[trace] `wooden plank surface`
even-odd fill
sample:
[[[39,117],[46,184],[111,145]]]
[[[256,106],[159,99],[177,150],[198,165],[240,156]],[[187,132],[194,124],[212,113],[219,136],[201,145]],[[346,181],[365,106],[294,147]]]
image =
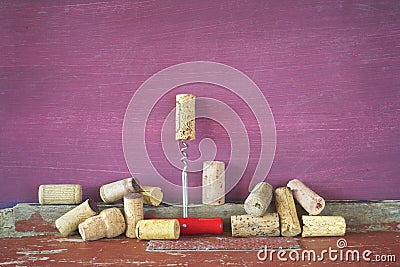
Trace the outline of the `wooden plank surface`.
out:
[[[400,137],[399,133],[400,99],[400,1],[306,1],[103,1],[89,0],[58,1],[4,0],[0,5],[0,198],[0,207],[9,207],[18,202],[37,202],[37,188],[42,183],[77,183],[82,185],[84,197],[99,200],[98,188],[103,184],[130,176],[124,157],[121,140],[123,118],[130,100],[143,82],[157,72],[175,64],[196,60],[220,62],[236,68],[246,74],[257,84],[270,105],[277,129],[277,147],[275,159],[267,181],[275,187],[285,185],[290,179],[300,178],[326,199],[400,199]],[[190,85],[191,93],[214,98],[228,104],[242,119],[249,135],[251,154],[242,156],[250,161],[240,183],[228,194],[227,201],[243,201],[248,193],[248,186],[257,165],[261,147],[258,125],[251,111],[260,107],[249,107],[235,94],[217,86],[206,84]],[[162,124],[174,105],[175,94],[184,92],[184,88],[177,88],[157,102],[147,121],[146,137],[149,160],[166,180],[179,184],[180,171],[168,162],[160,144]],[[190,145],[189,155],[194,159],[200,156],[198,145],[202,138],[212,138],[218,148],[217,160],[229,162],[230,146],[228,137],[221,125],[206,119],[199,119],[197,125],[197,140]],[[132,172],[141,179],[146,179],[150,165],[145,154]],[[201,172],[191,173],[190,186],[200,185]],[[236,126],[237,121],[231,121],[230,125]]]
[[[327,201],[326,206],[321,215],[333,215],[346,217],[347,231],[354,232],[389,231],[396,232],[400,232],[400,201]],[[59,235],[54,223],[55,220],[74,207],[74,205],[50,205],[28,204],[18,204],[14,208],[0,210],[0,237],[12,237],[33,236],[46,234]],[[230,220],[231,216],[246,214],[242,204],[227,203],[223,205],[209,207],[201,205],[189,207],[189,215],[193,217],[205,218],[220,217],[224,220],[224,232],[230,233],[231,222]],[[144,216],[146,219],[157,218],[177,218],[182,217],[182,209],[178,206],[162,206],[154,207],[146,205],[144,209]],[[99,204],[99,209],[101,210],[112,207],[117,207],[123,209],[122,204],[112,205]],[[297,211],[299,218],[306,213],[304,209],[297,205]],[[275,206],[273,203],[266,212],[275,212]]]
[[[347,264],[365,266],[398,266],[400,246],[400,237],[398,233],[378,232],[370,233],[349,233],[345,238],[348,247],[341,249],[337,247],[338,237],[312,238],[298,238],[302,250],[286,250],[285,254],[280,256],[287,261],[281,261],[276,257],[279,250],[275,250],[271,261],[268,253],[266,261],[258,260],[258,250],[246,251],[200,251],[146,252],[149,242],[126,238],[106,239],[90,242],[84,242],[79,237],[57,238],[47,236],[16,238],[0,239],[3,249],[0,250],[0,266],[138,266],[255,266],[259,265],[278,266],[309,266],[343,266]],[[368,249],[372,252],[369,256],[370,262],[361,259],[357,261],[345,256],[340,261],[340,255],[338,251],[343,251],[343,256],[348,251],[358,250],[361,254]],[[330,248],[337,251],[331,254],[331,261],[327,252],[321,260],[308,260],[308,256],[301,260],[302,251],[314,250],[319,257],[323,251]],[[377,262],[375,256],[385,256],[386,261]],[[290,260],[289,256],[296,257],[296,252],[300,255],[300,260]]]

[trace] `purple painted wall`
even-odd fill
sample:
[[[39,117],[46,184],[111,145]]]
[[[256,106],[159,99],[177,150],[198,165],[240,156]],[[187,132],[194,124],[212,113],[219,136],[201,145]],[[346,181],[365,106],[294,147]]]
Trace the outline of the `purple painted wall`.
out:
[[[1,1],[0,9],[0,208],[15,202],[36,202],[39,183],[81,183],[84,189],[84,197],[98,198],[99,185],[130,176],[124,158],[121,139],[123,118],[130,99],[141,84],[155,73],[171,65],[196,60],[221,62],[244,72],[259,86],[269,103],[275,118],[277,133],[277,147],[275,159],[267,180],[274,186],[284,185],[290,178],[299,177],[327,199],[400,199],[400,131],[400,1],[258,1],[116,1],[112,2],[88,1]],[[224,99],[244,118],[247,129],[256,126],[249,109],[239,98],[222,90],[206,90],[197,84],[191,89],[199,95]],[[244,199],[259,154],[258,131],[250,131],[253,153],[243,179],[228,196],[228,200]],[[179,183],[179,171],[165,162],[157,144],[161,137],[156,135],[149,147],[151,158],[166,178]],[[229,145],[223,141],[226,135],[217,125],[199,120],[198,125],[214,127],[215,139],[222,160],[227,160]],[[155,107],[159,114],[170,113],[175,93],[183,91],[179,88],[164,97]],[[163,121],[153,114],[149,119],[149,125],[162,125]],[[196,157],[196,149],[192,147],[192,155]],[[198,172],[192,179],[201,179]]]

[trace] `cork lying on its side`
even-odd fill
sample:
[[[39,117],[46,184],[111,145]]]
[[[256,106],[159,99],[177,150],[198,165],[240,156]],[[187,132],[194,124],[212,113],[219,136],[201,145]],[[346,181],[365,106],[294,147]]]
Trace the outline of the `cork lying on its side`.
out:
[[[175,219],[155,219],[153,220],[143,220],[139,221],[136,225],[136,238],[146,240],[165,239],[179,239],[180,233],[180,228],[179,221]]]
[[[304,215],[302,218],[303,224],[303,228],[302,237],[307,237],[328,236],[344,236],[346,232],[346,223],[344,217],[340,216],[308,216]]]
[[[78,229],[78,225],[84,221],[88,218],[93,216],[97,214],[98,210],[97,205],[93,201],[88,199],[84,202],[66,213],[56,220],[55,223],[56,227],[63,236],[67,236]]]
[[[77,184],[45,184],[39,186],[38,195],[39,203],[42,204],[80,204],[82,201],[82,189],[81,185]]]
[[[259,182],[253,189],[249,195],[246,199],[244,203],[244,208],[247,214],[254,216],[262,216],[266,211],[271,202],[273,194],[273,189],[271,185],[265,182]]]
[[[118,208],[109,208],[101,211],[99,215],[91,217],[87,219],[83,222],[78,225],[79,232],[83,240],[87,241],[92,240],[97,240],[105,237],[108,238],[112,238],[117,236],[121,234],[125,231],[126,226],[123,214]]]
[[[133,193],[141,193],[143,196],[143,202],[150,205],[154,206],[158,206],[162,202],[163,194],[161,188],[157,187],[147,186],[143,186],[139,185],[137,178],[131,177],[133,178],[128,178],[120,180],[107,184],[101,186],[100,191],[100,195],[102,200],[106,203],[112,203],[116,201],[121,200],[126,194]]]
[[[297,201],[309,214],[310,215],[317,215],[321,213],[325,206],[325,201],[322,197],[317,194],[298,179],[294,179],[290,181],[287,185],[292,191],[292,193],[294,197]]]
[[[176,140],[195,140],[196,137],[195,132],[195,96],[191,94],[177,94],[176,97]]]
[[[261,217],[256,217],[248,215],[231,216],[231,220],[232,236],[242,237],[257,236],[280,236],[280,229],[279,218],[277,213],[268,213]]]

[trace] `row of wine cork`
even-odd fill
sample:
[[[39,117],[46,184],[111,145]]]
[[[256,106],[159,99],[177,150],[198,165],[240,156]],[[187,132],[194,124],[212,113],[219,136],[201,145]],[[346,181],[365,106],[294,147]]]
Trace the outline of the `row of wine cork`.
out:
[[[106,203],[112,203],[122,199],[125,194],[132,193],[138,193],[142,194],[144,203],[154,206],[158,206],[162,202],[163,194],[160,187],[144,186],[140,186],[138,182],[135,178],[127,178],[100,186],[100,198]],[[39,204],[80,204],[82,201],[82,187],[78,184],[47,184],[45,185],[40,185],[38,192]]]
[[[292,192],[293,196],[302,207],[311,215],[317,215],[321,213],[325,206],[325,200],[303,183],[297,179],[293,179],[286,185]],[[244,208],[247,214],[254,216],[262,216],[266,211],[271,202],[273,194],[273,187],[269,184],[265,182],[259,182],[253,189],[249,195],[246,199],[244,203]]]
[[[303,237],[310,236],[341,236],[345,234],[346,226],[344,218],[340,216],[302,216],[304,226],[302,231],[295,206],[294,197],[304,209],[311,215],[319,215],[325,206],[325,200],[296,178],[287,183],[287,187],[276,188],[275,193],[275,198],[277,213],[265,214],[266,211],[271,202],[273,194],[273,189],[270,184],[263,182],[256,185],[244,202],[244,209],[248,215],[236,216],[232,216],[231,220],[232,228],[232,235],[237,236],[249,236],[260,235],[275,236],[280,234],[283,236],[295,236],[301,233]]]
[[[178,239],[180,234],[180,228],[178,220],[168,219],[144,220],[143,211],[143,201],[144,197],[138,193],[131,193],[124,196],[124,214],[117,208],[109,208],[104,210],[99,213],[96,205],[92,200],[87,200],[57,219],[55,223],[62,236],[67,236],[73,232],[78,230],[83,240],[97,240],[103,238],[112,238],[120,235],[125,232],[125,235],[130,238],[137,238],[146,240],[155,239]]]
[[[125,194],[132,193],[138,193],[142,194],[144,203],[154,206],[158,206],[162,201],[163,193],[160,187],[146,186],[140,186],[136,178],[128,178],[120,180],[100,186],[100,198],[106,203],[112,203],[122,199]],[[203,204],[212,205],[221,205],[225,203],[225,166],[224,162],[216,161],[207,161],[203,163],[203,187],[202,200]],[[40,185],[38,192],[39,204],[80,204],[82,201],[82,187],[78,184],[47,184],[45,185]]]
[[[65,214],[56,220],[56,226],[62,235],[67,236],[78,229],[83,240],[97,240],[103,238],[113,238],[125,232],[125,235],[130,238],[137,238],[146,240],[157,239],[179,239],[180,231],[179,221],[171,219],[144,220],[143,213],[143,196],[137,193],[124,196],[124,216],[118,208],[112,208],[106,209],[98,213],[97,207],[92,201],[88,200]],[[232,236],[246,237],[251,236],[278,236],[281,234],[284,236],[293,236],[299,234],[301,231],[300,225],[287,220],[287,217],[282,217],[278,210],[278,213],[268,213],[263,216],[257,217],[249,215],[231,216]],[[303,227],[302,237],[315,236],[341,236],[345,234],[346,224],[344,218],[340,216],[302,216],[304,226]],[[282,190],[286,191],[283,187]]]
[[[346,224],[345,219],[341,216],[312,216],[302,215],[303,229],[300,228],[300,224],[293,224],[283,221],[281,217],[276,213],[267,213],[259,217],[248,215],[231,216],[231,222],[232,236],[239,237],[262,236],[295,236],[302,233],[302,237],[333,236],[345,236]]]
[[[313,192],[307,193],[310,189],[303,184],[298,180],[289,182],[290,185],[296,184],[297,188],[301,188],[295,195],[289,187],[280,187],[275,190],[275,199],[277,211],[279,215],[281,234],[283,236],[295,236],[301,233],[302,237],[321,236],[344,236],[346,231],[346,223],[344,217],[340,216],[319,216],[311,214],[313,213],[320,213],[325,206],[324,200]],[[303,228],[301,228],[296,209],[293,195],[296,199],[305,210],[309,212],[310,215],[306,216],[307,215],[302,216]],[[305,192],[301,190],[305,188]]]

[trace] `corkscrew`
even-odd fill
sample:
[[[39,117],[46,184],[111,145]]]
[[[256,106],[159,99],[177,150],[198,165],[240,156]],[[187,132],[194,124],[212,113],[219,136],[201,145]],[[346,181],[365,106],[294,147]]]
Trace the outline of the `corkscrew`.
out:
[[[180,152],[182,156],[180,160],[184,166],[182,170],[182,196],[183,218],[177,218],[180,225],[180,233],[183,235],[208,234],[223,234],[223,223],[222,218],[194,218],[188,217],[188,155],[186,151],[188,147],[187,141],[195,139],[195,96],[190,94],[181,94],[176,96],[176,138],[180,143]]]
[[[185,140],[180,140],[181,144],[180,153],[181,151],[182,156],[180,160],[184,165],[183,169],[182,170],[182,199],[183,213],[183,217],[186,218],[188,217],[188,182],[187,175],[188,161],[187,163],[188,156],[186,151],[188,147],[187,142],[186,144]]]

